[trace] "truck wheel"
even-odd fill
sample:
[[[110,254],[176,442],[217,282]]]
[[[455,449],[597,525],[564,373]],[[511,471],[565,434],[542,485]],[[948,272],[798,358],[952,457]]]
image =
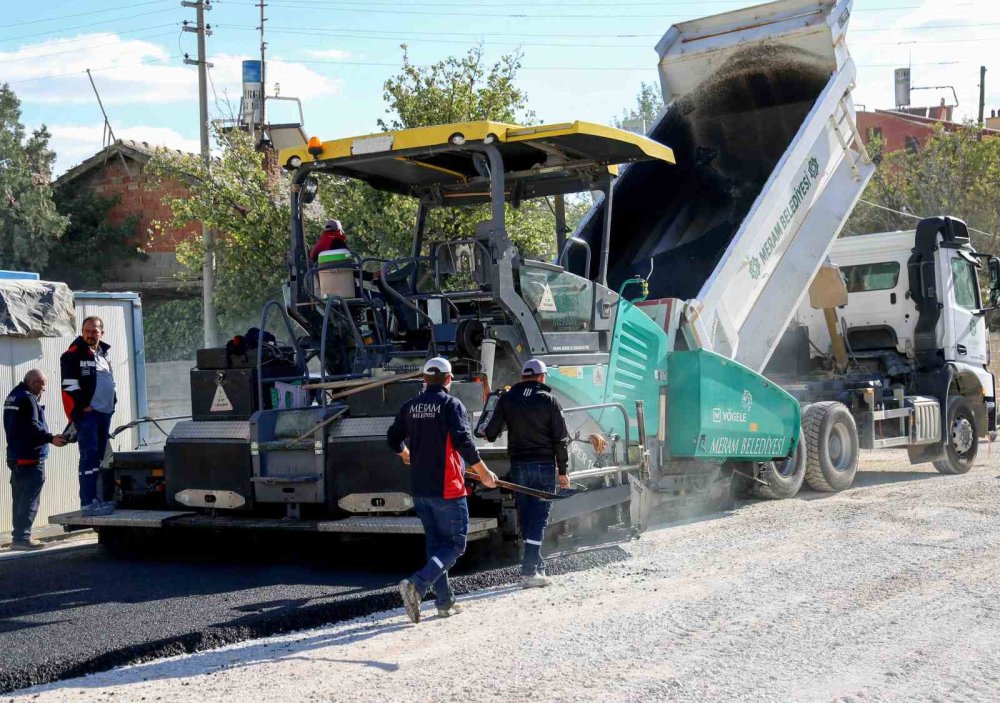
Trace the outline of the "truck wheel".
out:
[[[954,475],[967,473],[972,467],[978,451],[978,430],[973,410],[968,401],[962,396],[952,396],[948,401],[947,425],[943,430],[945,437],[945,451],[946,459],[933,462],[934,467],[942,474]]]
[[[801,488],[805,476],[807,451],[804,438],[801,433],[795,451],[791,457],[780,461],[773,461],[762,464],[757,473],[758,479],[765,481],[766,485],[755,481],[753,485],[753,492],[758,497],[766,499],[785,499],[794,497]]]
[[[834,492],[844,490],[851,486],[858,467],[860,448],[856,424],[848,408],[839,402],[825,401],[809,405],[803,414],[802,423],[807,449],[805,481],[812,489],[824,492]]]

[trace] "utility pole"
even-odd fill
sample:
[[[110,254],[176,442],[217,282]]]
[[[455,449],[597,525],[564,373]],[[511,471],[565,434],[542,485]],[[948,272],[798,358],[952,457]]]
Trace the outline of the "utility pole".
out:
[[[979,86],[980,90],[979,107],[978,123],[981,128],[985,125],[985,84],[986,72],[987,70],[985,66],[981,66],[980,71],[980,82]]]
[[[261,86],[260,109],[260,126],[261,142],[265,138],[264,131],[264,126],[266,123],[265,113],[266,107],[266,68],[265,57],[266,43],[264,37],[264,26],[266,21],[265,12],[266,5],[264,0],[260,0],[258,6],[260,9],[260,24],[258,28],[260,35]]]
[[[181,6],[196,9],[196,26],[192,27],[185,21],[183,27],[184,31],[197,33],[198,59],[193,61],[185,53],[184,64],[197,65],[199,78],[199,111],[201,155],[207,171],[211,167],[208,122],[207,70],[214,66],[206,61],[206,37],[211,35],[211,27],[205,24],[205,11],[211,9],[210,0],[182,0]],[[215,232],[203,223],[203,240],[204,248],[203,271],[203,300],[204,342],[207,347],[213,347],[217,344],[218,334],[217,316],[214,300],[215,278]]]

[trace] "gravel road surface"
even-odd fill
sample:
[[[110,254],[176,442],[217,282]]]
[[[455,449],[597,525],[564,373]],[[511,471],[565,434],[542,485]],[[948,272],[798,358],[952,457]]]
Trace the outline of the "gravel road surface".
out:
[[[265,690],[269,701],[623,701],[983,701],[1000,699],[1000,462],[987,460],[984,445],[981,464],[966,476],[941,476],[929,468],[911,469],[897,453],[868,455],[857,487],[837,495],[804,494],[799,500],[749,503],[732,512],[654,531],[625,546],[632,559],[558,577],[553,588],[529,591],[493,587],[466,597],[467,611],[446,621],[433,616],[425,603],[425,621],[413,627],[397,609],[331,626],[143,664],[21,691],[13,699],[47,702],[92,700],[257,703]]]

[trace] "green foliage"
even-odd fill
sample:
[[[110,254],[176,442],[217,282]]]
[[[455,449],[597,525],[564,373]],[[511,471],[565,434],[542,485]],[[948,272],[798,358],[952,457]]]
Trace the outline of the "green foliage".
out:
[[[919,218],[941,215],[950,215],[965,220],[969,227],[1000,236],[1000,209],[997,198],[1000,188],[1000,138],[982,138],[979,129],[970,124],[954,132],[947,132],[940,124],[925,145],[915,152],[897,151],[886,155],[861,199],[880,207],[859,203],[844,229],[845,235],[912,229]],[[1000,251],[996,238],[972,232],[976,250],[992,253]],[[875,142],[872,146],[873,153],[881,152],[881,143]],[[901,211],[910,215],[900,215],[888,210]]]
[[[377,121],[382,130],[394,130],[465,121],[491,120],[504,123],[532,124],[536,117],[527,108],[527,94],[515,85],[522,58],[520,53],[505,55],[492,65],[484,65],[482,46],[471,48],[464,56],[450,57],[429,67],[418,67],[410,63],[406,45],[402,45],[403,61],[401,72],[383,84],[388,118]],[[321,186],[320,199],[326,212],[343,221],[352,249],[362,255],[390,258],[410,255],[417,205],[413,199],[379,192],[363,183],[346,179],[329,179]],[[507,233],[523,255],[530,258],[551,258],[554,253],[554,219],[550,209],[543,200],[525,202],[519,209],[507,208]],[[429,214],[425,240],[429,248],[440,242],[472,237],[476,223],[491,218],[487,205],[462,208],[436,209]]]
[[[201,299],[182,299],[164,302],[145,303],[143,311],[143,323],[146,357],[146,362],[156,362],[194,359],[195,351],[202,346],[203,339],[202,304]]]
[[[43,273],[44,279],[63,281],[73,288],[99,289],[101,283],[108,279],[108,272],[117,264],[132,260],[141,260],[147,258],[142,249],[129,240],[134,240],[138,218],[133,216],[116,226],[109,222],[108,215],[119,201],[119,197],[105,198],[85,190],[81,191],[74,181],[55,190],[54,199],[58,212],[68,219],[69,224],[60,241],[58,256],[52,256]]]
[[[28,136],[21,121],[20,102],[8,85],[3,83],[0,87],[0,268],[41,271],[47,265],[50,251],[67,227],[67,218],[57,211],[49,182],[55,155],[47,146],[51,135],[43,125]]]
[[[640,91],[636,98],[636,104],[631,108],[624,110],[621,117],[613,120],[614,125],[618,128],[622,129],[626,128],[626,124],[640,121],[645,124],[647,130],[665,108],[659,86],[654,83],[648,83],[642,82]]]
[[[224,335],[229,332],[223,321],[250,318],[258,313],[264,301],[276,291],[287,276],[288,224],[290,217],[287,180],[283,175],[270,174],[263,168],[262,155],[256,151],[249,135],[237,130],[214,133],[222,155],[208,167],[197,156],[165,151],[158,152],[148,164],[152,188],[165,179],[178,180],[189,185],[190,197],[164,199],[174,215],[170,223],[160,223],[161,227],[184,228],[193,223],[203,223],[217,232],[215,250],[217,274],[216,302]],[[192,272],[200,272],[204,251],[202,239],[196,238],[178,245],[177,259]]]
[[[462,57],[451,57],[427,67],[418,67],[410,63],[407,46],[403,43],[403,65],[400,74],[386,81],[383,88],[389,120],[378,119],[379,126],[387,131],[437,124],[484,120],[531,125],[535,118],[534,113],[526,109],[528,94],[516,87],[515,81],[523,56],[520,51],[503,56],[491,66],[484,65],[482,46],[473,47]]]

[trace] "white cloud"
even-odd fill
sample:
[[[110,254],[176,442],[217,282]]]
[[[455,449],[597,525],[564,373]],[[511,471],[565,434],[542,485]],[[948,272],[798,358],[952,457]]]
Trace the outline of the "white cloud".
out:
[[[306,54],[314,58],[334,60],[344,60],[353,56],[351,51],[339,49],[325,49],[323,50],[307,50]]]
[[[57,176],[75,165],[97,153],[103,146],[103,124],[81,125],[64,125],[56,124],[49,127],[52,137],[50,144],[57,156],[54,172]],[[161,146],[199,154],[200,146],[199,140],[187,138],[171,128],[142,125],[135,125],[115,129],[115,136],[119,139],[130,139],[140,142],[145,142],[152,146]]]
[[[864,104],[867,109],[894,107],[893,69],[911,66],[911,82],[913,86],[955,86],[959,101],[955,119],[974,118],[978,115],[980,64],[987,67],[986,114],[1000,107],[1000,57],[995,50],[995,27],[981,26],[995,9],[994,0],[975,0],[948,4],[935,0],[924,0],[919,8],[907,11],[856,13],[848,33],[848,43],[858,67],[858,88],[854,91],[855,102]],[[955,101],[949,88],[912,91],[911,102],[915,105],[929,106],[939,104],[943,97],[949,105]],[[914,30],[915,26],[930,28]]]
[[[197,70],[155,43],[139,39],[124,39],[112,33],[94,33],[76,37],[50,40],[0,53],[0,64],[4,70],[4,78],[25,102],[66,105],[94,103],[94,96],[84,69],[91,68],[105,104],[162,104],[197,100]],[[267,86],[272,89],[275,82],[280,82],[283,95],[299,96],[305,99],[311,96],[328,96],[338,92],[341,84],[301,64],[278,59],[268,62]],[[215,66],[210,72],[216,93],[220,101],[226,96],[237,106],[242,92],[241,60],[253,57],[216,53],[208,58]]]

